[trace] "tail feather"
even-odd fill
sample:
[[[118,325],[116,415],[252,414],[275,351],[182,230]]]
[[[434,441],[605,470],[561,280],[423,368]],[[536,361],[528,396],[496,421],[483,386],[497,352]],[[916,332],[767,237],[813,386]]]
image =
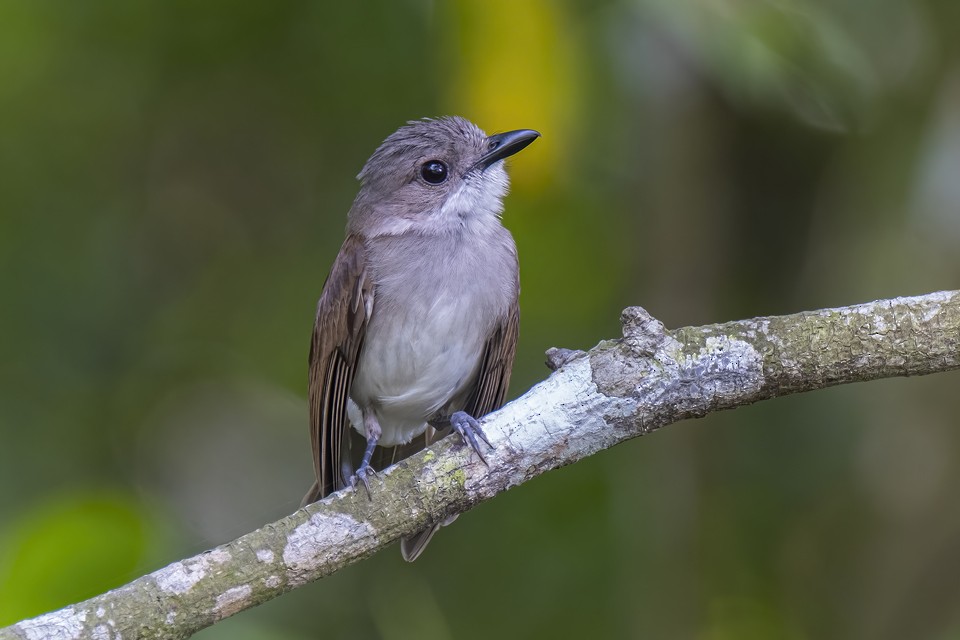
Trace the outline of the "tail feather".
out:
[[[454,515],[439,523],[435,523],[428,528],[413,535],[401,538],[401,552],[404,559],[408,562],[413,562],[420,556],[434,535],[440,528],[453,523],[458,516]]]
[[[301,502],[300,508],[317,501],[323,497],[318,481],[315,480],[313,484]]]

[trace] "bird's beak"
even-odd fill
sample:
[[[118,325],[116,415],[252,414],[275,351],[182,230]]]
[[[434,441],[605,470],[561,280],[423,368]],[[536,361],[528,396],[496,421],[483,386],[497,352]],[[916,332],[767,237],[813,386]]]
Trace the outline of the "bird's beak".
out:
[[[474,167],[482,171],[489,167],[496,162],[504,159],[518,152],[530,144],[542,134],[534,130],[522,129],[492,135],[487,138],[487,149]]]

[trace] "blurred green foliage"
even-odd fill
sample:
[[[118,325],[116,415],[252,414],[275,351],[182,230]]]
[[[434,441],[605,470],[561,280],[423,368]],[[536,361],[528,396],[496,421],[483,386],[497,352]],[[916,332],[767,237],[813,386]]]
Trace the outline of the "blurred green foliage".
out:
[[[21,514],[14,525],[7,527],[2,549],[5,557],[0,560],[2,580],[0,584],[0,615],[5,620],[15,620],[26,610],[59,608],[63,603],[85,599],[113,587],[133,570],[145,555],[147,520],[136,503],[127,497],[100,495],[96,491],[47,501],[31,510]]]
[[[411,118],[457,113],[492,131],[533,126],[545,136],[514,161],[506,216],[521,251],[523,319],[513,394],[546,375],[542,354],[549,345],[584,348],[617,334],[619,309],[639,303],[672,327],[794,311],[960,287],[960,5],[949,0],[760,0],[372,1],[363,3],[123,1],[82,3],[10,0],[0,3],[0,520],[0,625],[70,603],[246,532],[295,509],[311,477],[305,398],[307,344],[316,297],[337,249],[362,162],[386,135]],[[773,401],[664,430],[566,468],[483,505],[443,532],[414,566],[389,552],[203,631],[200,638],[486,638],[490,637],[943,638],[960,635],[960,518],[952,500],[960,483],[957,374],[884,381]]]

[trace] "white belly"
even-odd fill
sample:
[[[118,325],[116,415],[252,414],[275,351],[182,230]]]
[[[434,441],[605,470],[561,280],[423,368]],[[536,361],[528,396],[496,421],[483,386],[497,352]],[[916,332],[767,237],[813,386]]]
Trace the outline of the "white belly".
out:
[[[476,311],[452,297],[429,304],[413,302],[404,310],[393,308],[389,320],[374,313],[365,341],[350,396],[358,406],[372,408],[382,428],[381,445],[388,446],[405,443],[424,431],[427,419],[451,403],[461,403],[451,411],[462,409],[466,391],[476,374],[489,329],[476,319]],[[354,417],[354,426],[365,435],[362,422]]]
[[[348,408],[353,427],[366,437],[360,410],[373,411],[383,431],[379,443],[384,447],[405,443],[424,432],[427,420],[439,412],[446,414],[463,409],[477,373],[487,339],[507,315],[518,293],[516,251],[510,234],[497,223],[479,251],[475,237],[444,238],[445,242],[414,237],[385,237],[367,241],[374,282],[373,306],[350,394],[353,406]]]

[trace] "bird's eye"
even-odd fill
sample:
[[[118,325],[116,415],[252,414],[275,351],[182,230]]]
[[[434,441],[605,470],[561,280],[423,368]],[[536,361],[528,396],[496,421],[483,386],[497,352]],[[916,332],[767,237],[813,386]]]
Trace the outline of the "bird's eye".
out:
[[[447,179],[448,171],[446,164],[438,160],[431,160],[422,164],[420,172],[422,177],[428,184],[439,184],[443,182]]]

